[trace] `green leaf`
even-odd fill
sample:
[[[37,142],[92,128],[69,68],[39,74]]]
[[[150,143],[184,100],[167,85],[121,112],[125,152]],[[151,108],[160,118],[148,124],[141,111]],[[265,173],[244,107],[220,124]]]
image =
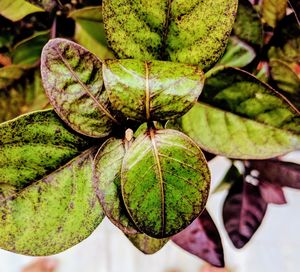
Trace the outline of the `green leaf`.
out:
[[[224,155],[231,158],[250,159],[261,159],[275,157],[300,148],[300,117],[296,110],[288,101],[269,86],[258,80],[250,74],[236,68],[221,68],[209,74],[199,103],[190,110],[180,121],[183,131],[196,141],[201,147],[211,153]]]
[[[59,2],[60,1],[52,0],[24,0],[26,1],[45,10],[49,12],[50,12],[57,6],[57,2]]]
[[[238,169],[233,163],[232,165],[220,183],[215,189],[213,192],[214,193],[220,192],[224,190],[228,190],[232,185],[233,183],[238,182],[241,176],[241,174]]]
[[[2,195],[0,202],[0,247],[21,254],[42,256],[55,254],[63,251],[78,243],[89,236],[100,223],[103,219],[104,215],[94,193],[92,183],[92,161],[96,150],[93,147],[56,171],[37,181],[33,181],[20,191],[12,193],[11,195]],[[17,173],[21,174],[21,169],[18,169]],[[14,162],[11,166],[17,166]],[[37,123],[33,123],[32,126],[37,125]],[[4,185],[1,183],[0,188]]]
[[[285,17],[287,8],[288,0],[263,0],[262,3],[262,12],[263,20],[269,25],[274,28],[275,28],[278,22]]]
[[[35,64],[40,58],[43,46],[46,44],[50,37],[50,35],[49,31],[44,31],[40,32],[36,32],[35,34],[28,38],[22,41],[15,45],[14,49],[12,51],[12,55],[13,63],[16,64],[23,64],[28,65]]]
[[[208,194],[210,179],[210,175],[206,160],[199,147],[188,137],[182,133],[174,130],[156,130],[150,129],[148,132],[140,136],[135,140],[126,153],[123,162],[121,177],[122,194],[127,210],[140,231],[154,238],[162,238],[171,236],[177,233],[189,225],[201,213],[205,206]]]
[[[106,136],[110,134],[114,122],[118,123],[109,109],[109,102],[107,93],[103,87],[102,64],[98,58],[84,48],[73,42],[63,39],[54,39],[49,41],[43,49],[41,61],[41,71],[43,84],[52,105],[60,117],[73,129],[87,136],[98,138]]]
[[[103,73],[105,85],[111,102],[114,109],[121,112],[127,117],[134,120],[142,122],[148,120],[164,120],[182,115],[190,109],[196,101],[202,90],[204,81],[204,76],[201,70],[196,66],[177,63],[156,61],[149,62],[145,62],[137,60],[107,60],[103,66]]]
[[[22,190],[31,183],[41,178],[55,170],[69,161],[82,152],[90,147],[91,143],[84,138],[67,129],[55,113],[52,110],[40,111],[25,115],[4,123],[0,125],[0,182],[14,187],[18,190]]]
[[[123,160],[125,153],[125,145],[123,140],[112,138],[110,138],[102,145],[97,154],[94,161],[93,173],[94,179],[94,184],[97,196],[107,217],[126,234],[136,234],[137,231],[128,214],[124,205],[121,192],[121,169]]]
[[[127,237],[135,247],[145,254],[153,254],[160,250],[169,240],[168,238],[163,239],[159,239],[153,238],[144,234],[137,234],[135,235],[127,235]]]
[[[40,12],[45,11],[41,8],[36,6],[29,3],[24,0],[0,0],[0,15],[1,15],[12,21],[18,21],[28,15],[36,12]]]
[[[102,16],[102,10],[101,6],[97,6],[93,7],[89,7],[73,11],[68,15],[76,21],[75,36],[75,40],[80,44],[89,50],[101,59],[115,59],[114,55],[108,48],[104,27]]]
[[[208,0],[204,1],[194,0],[190,1],[178,0],[171,1],[167,0],[156,0],[152,1],[138,0],[133,1],[121,0],[103,0],[103,17],[109,43],[111,47],[116,53],[119,58],[133,58],[145,61],[158,59],[199,65],[201,69],[208,69],[215,64],[223,52],[233,25],[237,8],[237,0]]]
[[[0,89],[2,89],[14,83],[15,81],[20,79],[24,74],[26,70],[24,66],[20,65],[11,65],[7,66],[0,68]]]

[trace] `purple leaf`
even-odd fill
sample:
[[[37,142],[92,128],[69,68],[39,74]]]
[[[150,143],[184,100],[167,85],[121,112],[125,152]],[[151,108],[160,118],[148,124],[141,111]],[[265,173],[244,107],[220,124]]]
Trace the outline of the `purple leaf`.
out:
[[[259,187],[251,184],[247,182],[239,180],[233,184],[225,200],[223,208],[223,217],[225,228],[231,240],[236,248],[241,248],[247,244],[254,234],[260,225],[263,219],[267,209],[267,204],[260,194]]]
[[[218,231],[214,223],[207,210],[204,210],[202,214],[190,225],[184,230],[178,234],[172,237],[173,242],[174,242],[179,246],[190,253],[202,259],[215,266],[220,267],[224,267],[224,257],[222,244],[220,236]]]
[[[250,161],[250,168],[258,171],[258,179],[261,180],[284,187],[284,186],[297,189],[300,189],[300,165],[298,164],[287,162],[271,160],[265,160],[261,161]]]
[[[268,203],[281,205],[287,203],[282,187],[276,184],[272,184],[268,182],[260,182],[259,184],[259,188],[262,198]]]

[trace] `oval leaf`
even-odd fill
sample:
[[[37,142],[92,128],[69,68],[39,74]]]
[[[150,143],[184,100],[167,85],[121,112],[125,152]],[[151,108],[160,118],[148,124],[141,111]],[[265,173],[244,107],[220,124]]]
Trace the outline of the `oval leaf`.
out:
[[[177,233],[189,225],[202,211],[206,203],[210,181],[210,175],[206,160],[199,147],[189,138],[182,133],[174,130],[156,130],[150,129],[147,133],[138,137],[133,143],[125,155],[123,162],[121,180],[123,198],[127,209],[134,222],[140,231],[152,237],[159,238],[168,237]]]
[[[204,149],[211,153],[224,155],[233,158],[248,159],[261,159],[274,157],[300,148],[300,117],[296,110],[288,101],[269,86],[265,84],[246,72],[239,69],[238,68],[222,68],[212,73],[207,80],[199,103],[195,106],[185,115],[181,119],[182,130],[195,140]]]
[[[135,235],[127,235],[127,237],[136,248],[145,254],[153,254],[160,250],[169,240],[168,238],[163,239],[159,239],[153,238],[144,234],[137,234]]]
[[[107,217],[126,234],[136,234],[137,231],[128,214],[124,205],[121,192],[121,169],[123,160],[125,153],[125,146],[123,140],[111,138],[102,145],[97,154],[94,161],[93,173],[94,179],[94,185],[97,196]]]
[[[0,247],[14,252],[29,255],[37,255],[42,256],[55,254],[65,250],[78,243],[90,235],[103,219],[104,215],[94,193],[92,183],[92,161],[95,153],[95,149],[90,149],[58,170],[38,181],[31,184],[23,190],[1,198],[0,203]]]
[[[73,42],[63,39],[53,39],[48,42],[43,49],[41,61],[41,72],[44,87],[52,105],[60,117],[71,127],[78,132],[88,136],[97,138],[107,136],[111,131],[113,123],[117,121],[110,111],[108,97],[103,87],[102,64],[98,58],[84,48]]]
[[[206,261],[212,265],[218,267],[224,267],[224,256],[222,243],[220,235],[217,228],[214,223],[212,219],[206,209],[205,209],[199,217],[189,226],[184,230],[178,234],[172,237],[172,241],[185,250],[190,253]]]
[[[141,60],[153,60],[158,59],[199,65],[201,69],[208,69],[216,62],[222,54],[233,25],[237,8],[237,0],[179,1],[159,0],[151,1],[103,0],[103,17],[108,39],[110,45],[117,54],[119,58],[133,58]]]
[[[105,85],[111,102],[114,108],[122,113],[129,118],[140,122],[150,120],[164,120],[180,116],[189,110],[197,100],[202,90],[204,81],[204,76],[201,70],[197,66],[193,66],[169,62],[154,61],[150,62],[145,62],[137,60],[112,60],[104,62],[103,71]]]

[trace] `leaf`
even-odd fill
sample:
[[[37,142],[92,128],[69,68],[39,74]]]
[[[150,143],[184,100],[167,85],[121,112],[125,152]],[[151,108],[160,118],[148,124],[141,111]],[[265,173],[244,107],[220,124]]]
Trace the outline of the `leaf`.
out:
[[[69,16],[74,19],[76,23],[75,32],[75,40],[80,44],[89,50],[101,59],[115,59],[114,55],[108,48],[104,27],[102,16],[102,11],[101,6],[97,6],[93,7],[87,7],[82,9],[76,10],[70,13]]]
[[[25,70],[24,66],[18,65],[10,65],[8,66],[7,66],[0,68],[0,89],[2,89],[12,84],[17,80],[21,78],[24,74],[26,70]]]
[[[92,182],[92,162],[95,149],[93,148],[81,154],[73,160],[56,171],[38,181],[33,181],[20,191],[0,200],[0,247],[14,252],[29,255],[42,256],[55,254],[63,251],[78,243],[89,236],[100,223],[103,219],[104,215],[93,191]],[[16,173],[20,174],[20,170]]]
[[[300,25],[300,2],[297,0],[290,0],[288,1],[291,7],[294,11],[299,27]]]
[[[243,177],[241,176],[240,180],[234,183],[229,192],[225,200],[223,208],[223,219],[226,230],[231,240],[235,247],[240,249],[246,245],[253,236],[259,227],[263,219],[267,209],[267,204],[260,194],[259,187],[243,181]]]
[[[219,69],[211,72],[207,77],[206,83],[199,102],[186,114],[180,120],[183,132],[187,134],[192,138],[205,150],[214,154],[221,154],[231,158],[250,159],[261,159],[270,158],[281,155],[300,148],[300,118],[299,114],[288,101],[269,86],[260,81],[253,76],[246,72],[235,68],[229,67]]]
[[[103,87],[102,64],[98,58],[79,45],[64,39],[54,39],[49,41],[43,49],[41,61],[41,71],[43,84],[52,105],[60,117],[73,129],[84,135],[97,138],[104,137],[110,134],[114,122],[118,123],[109,109],[109,102],[107,94]]]
[[[278,22],[285,17],[286,13],[287,6],[288,0],[263,0],[262,3],[262,15],[265,22],[272,27],[275,28]]]
[[[223,52],[232,28],[237,8],[237,0],[211,0],[201,1],[197,0],[189,1],[177,1],[161,0],[149,1],[103,0],[103,18],[108,40],[111,47],[116,53],[119,58],[133,58],[145,61],[154,60],[169,60],[175,62],[187,63],[197,65],[202,69],[207,70],[215,64]]]
[[[265,160],[263,161],[250,161],[250,167],[258,171],[259,173],[259,179],[264,181],[275,185],[279,185],[283,187],[288,187],[298,189],[300,189],[300,165],[298,164],[287,162],[271,160]]]
[[[123,202],[121,191],[121,169],[123,160],[125,153],[125,143],[121,140],[113,138],[109,138],[100,148],[94,160],[93,175],[95,191],[106,215],[112,222],[126,234],[134,234],[138,233],[127,212]]]
[[[159,239],[153,238],[144,234],[136,234],[134,235],[127,235],[127,237],[135,247],[145,254],[153,254],[160,250],[169,240],[168,238],[163,239]]]
[[[57,5],[56,0],[25,0],[28,2],[45,10],[46,11],[51,12]]]
[[[28,38],[16,44],[12,52],[13,63],[15,64],[30,65],[35,64],[40,58],[43,46],[46,44],[50,37],[50,35],[49,31],[43,31],[39,32],[36,32],[35,34]]]
[[[282,188],[278,185],[266,182],[259,182],[259,188],[262,198],[264,199],[266,203],[282,205],[282,204],[286,204],[287,202]]]
[[[52,109],[45,111],[40,111],[21,116],[15,119],[1,124],[0,127],[0,180],[2,184],[7,184],[14,187],[20,191],[33,182],[40,179],[54,171],[72,159],[91,146],[91,142],[69,130],[64,126]]]
[[[222,191],[230,188],[234,182],[235,183],[238,179],[239,180],[241,174],[240,173],[236,166],[233,163],[232,166],[231,166],[221,182],[220,183],[216,188],[214,191],[214,193]]]
[[[189,226],[184,230],[178,234],[172,237],[172,241],[185,250],[190,253],[206,261],[212,265],[218,267],[224,267],[224,257],[223,248],[220,235],[217,228],[214,223],[212,219],[206,209],[205,209],[199,217]]]
[[[1,0],[0,10],[0,14],[10,20],[15,22],[20,20],[26,16],[33,13],[37,12],[41,12],[44,10],[40,8],[29,3],[24,0],[13,0],[15,1],[7,0]]]
[[[114,109],[121,112],[130,119],[142,122],[149,120],[166,120],[183,114],[189,110],[195,103],[202,90],[204,82],[204,76],[201,70],[196,66],[182,64],[169,62],[154,61],[150,62],[145,62],[137,60],[107,60],[103,66],[103,75],[106,89],[110,100]]]
[[[182,133],[174,130],[156,130],[151,129],[146,133],[138,137],[133,143],[125,155],[123,162],[121,178],[122,194],[126,208],[138,229],[142,232],[154,238],[164,238],[174,235],[189,225],[201,213],[205,206],[208,194],[210,179],[210,173],[205,159],[199,147],[189,138]]]

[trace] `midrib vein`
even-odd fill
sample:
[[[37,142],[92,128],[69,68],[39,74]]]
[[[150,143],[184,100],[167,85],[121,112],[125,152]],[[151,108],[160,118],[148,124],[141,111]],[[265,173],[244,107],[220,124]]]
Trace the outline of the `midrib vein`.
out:
[[[146,118],[148,120],[150,120],[151,117],[150,112],[150,96],[149,79],[149,66],[147,62],[145,62],[145,102]]]
[[[162,225],[161,232],[162,236],[164,235],[165,231],[165,197],[164,186],[164,182],[162,174],[162,170],[160,162],[159,154],[155,140],[155,133],[153,129],[151,127],[150,132],[150,137],[153,149],[155,159],[157,167],[158,173],[159,183],[160,187],[161,199],[161,213]]]
[[[68,63],[59,50],[56,49],[56,51],[60,57],[63,62],[67,67],[70,72],[84,90],[93,100],[96,104],[100,110],[102,112],[106,115],[114,122],[117,124],[119,124],[119,123],[110,113],[94,96],[87,87],[80,79],[77,75],[73,70],[69,63]]]

